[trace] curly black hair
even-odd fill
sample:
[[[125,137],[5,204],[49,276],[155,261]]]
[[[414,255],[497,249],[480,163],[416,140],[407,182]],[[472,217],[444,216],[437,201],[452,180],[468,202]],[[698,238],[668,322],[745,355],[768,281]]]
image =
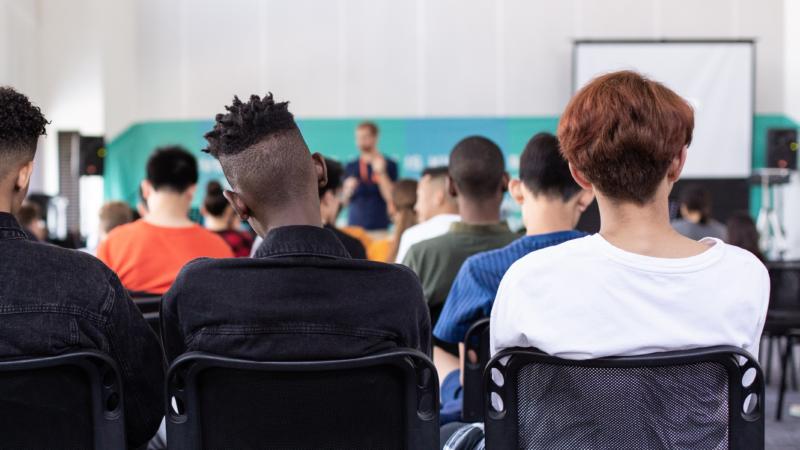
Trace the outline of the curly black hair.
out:
[[[31,157],[35,152],[38,137],[46,134],[46,126],[48,122],[38,107],[33,105],[27,97],[10,87],[0,87],[0,157],[17,156],[24,154]]]
[[[292,114],[288,109],[288,102],[275,103],[272,92],[261,98],[257,95],[251,95],[249,101],[244,103],[235,95],[231,105],[225,107],[228,113],[216,115],[214,128],[204,135],[209,145],[204,151],[217,158],[221,155],[236,155],[265,137],[280,131],[298,129]]]

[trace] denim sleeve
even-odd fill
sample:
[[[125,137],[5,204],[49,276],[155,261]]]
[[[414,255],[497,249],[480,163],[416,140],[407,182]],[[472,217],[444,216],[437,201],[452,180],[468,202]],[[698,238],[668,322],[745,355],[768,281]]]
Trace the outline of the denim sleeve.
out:
[[[161,334],[167,359],[170,364],[178,357],[186,351],[184,336],[181,330],[177,312],[178,287],[180,283],[180,273],[178,278],[171,288],[166,292],[162,298],[161,311],[160,317],[161,323]]]
[[[117,277],[112,274],[109,279],[111,291],[107,309],[109,317],[106,328],[110,346],[110,353],[118,364],[123,384],[124,410],[128,444],[132,447],[141,446],[151,439],[158,429],[164,414],[164,394],[165,362],[162,348],[157,336],[147,323],[138,308],[131,299]]]

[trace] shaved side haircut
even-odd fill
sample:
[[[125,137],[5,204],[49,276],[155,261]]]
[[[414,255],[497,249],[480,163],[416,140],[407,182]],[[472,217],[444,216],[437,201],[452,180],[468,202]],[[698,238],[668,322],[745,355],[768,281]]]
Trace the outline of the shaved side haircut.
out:
[[[288,102],[275,102],[271,93],[262,98],[253,94],[246,103],[234,96],[232,104],[226,107],[227,113],[216,115],[214,128],[204,136],[209,143],[205,151],[218,159],[227,178],[234,189],[246,194],[261,204],[272,206],[283,206],[301,197],[318,195],[314,169],[309,150],[291,113],[288,109]]]
[[[491,140],[481,136],[470,136],[458,142],[450,154],[449,163],[449,173],[457,188],[460,195],[470,199],[483,200],[493,197],[504,189],[505,162],[502,152],[498,145]]]

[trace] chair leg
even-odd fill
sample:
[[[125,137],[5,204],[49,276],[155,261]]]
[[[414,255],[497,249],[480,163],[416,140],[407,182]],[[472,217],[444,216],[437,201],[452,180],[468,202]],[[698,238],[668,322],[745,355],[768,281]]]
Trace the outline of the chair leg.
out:
[[[767,340],[767,355],[765,367],[766,369],[765,378],[765,382],[767,385],[771,384],[772,361],[773,349],[773,344],[775,337],[772,335],[768,335]]]
[[[798,381],[796,365],[795,356],[793,350],[790,354],[789,366],[788,368],[790,372],[792,384],[792,388],[794,391],[798,391]]]
[[[781,374],[776,415],[776,421],[781,421],[784,403],[784,400],[788,375],[788,362],[792,359],[793,337],[788,335],[787,339],[786,346],[781,359]]]

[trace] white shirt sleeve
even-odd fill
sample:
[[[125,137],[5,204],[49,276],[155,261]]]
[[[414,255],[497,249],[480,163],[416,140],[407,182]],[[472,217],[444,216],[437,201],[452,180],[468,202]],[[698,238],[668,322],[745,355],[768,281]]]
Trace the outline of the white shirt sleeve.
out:
[[[506,348],[520,346],[520,343],[524,338],[522,331],[517,329],[517,322],[513,320],[519,299],[517,272],[512,265],[501,281],[492,309],[490,320],[490,348],[491,356]]]

